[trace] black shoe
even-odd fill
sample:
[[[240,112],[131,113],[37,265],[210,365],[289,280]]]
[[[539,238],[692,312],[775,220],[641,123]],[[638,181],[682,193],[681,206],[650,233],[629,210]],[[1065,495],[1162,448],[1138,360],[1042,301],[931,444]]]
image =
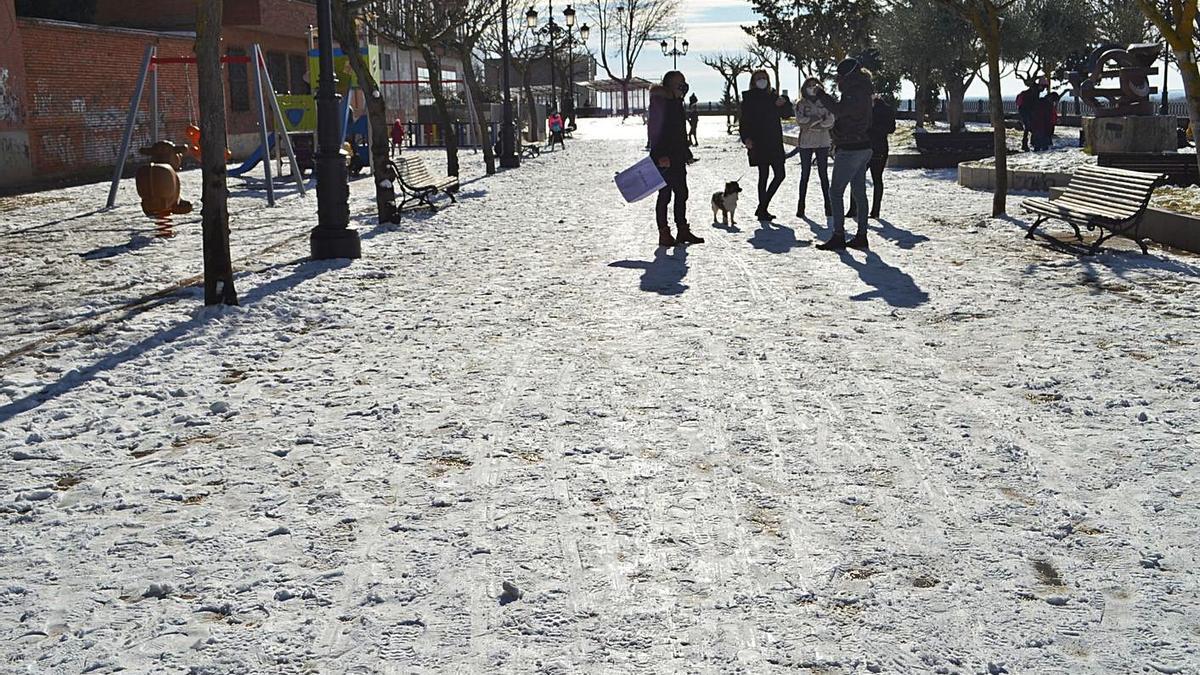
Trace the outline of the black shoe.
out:
[[[816,245],[817,250],[834,251],[839,251],[847,248],[847,244],[844,235],[834,235],[830,240]]]
[[[858,234],[845,244],[847,247],[859,250],[869,250],[869,244],[865,234]]]
[[[878,211],[875,211],[871,212],[870,217],[872,219],[878,220],[880,218],[880,214]]]
[[[661,247],[671,247],[676,246],[677,240],[672,235],[668,228],[660,227],[659,230],[659,236],[658,245]]]
[[[677,244],[699,244],[706,243],[704,239],[695,235],[691,232],[690,227],[685,225],[678,228],[678,233],[676,237]]]
[[[772,221],[777,219],[777,216],[766,211],[763,211],[762,218],[766,220]]]
[[[798,208],[797,213],[797,218],[804,218],[805,216],[805,208],[802,206]]]

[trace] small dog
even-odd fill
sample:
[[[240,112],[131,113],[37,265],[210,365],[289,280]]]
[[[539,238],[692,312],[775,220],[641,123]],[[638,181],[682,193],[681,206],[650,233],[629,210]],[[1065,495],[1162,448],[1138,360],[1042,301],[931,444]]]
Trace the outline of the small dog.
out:
[[[726,183],[724,190],[713,194],[711,202],[714,223],[720,222],[725,225],[736,224],[735,213],[742,188],[736,180]],[[718,222],[718,215],[722,216]]]

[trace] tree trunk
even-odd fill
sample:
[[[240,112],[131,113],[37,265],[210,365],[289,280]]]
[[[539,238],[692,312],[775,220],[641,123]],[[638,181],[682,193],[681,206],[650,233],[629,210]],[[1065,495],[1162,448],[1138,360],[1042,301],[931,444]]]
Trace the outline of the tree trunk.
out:
[[[948,123],[952,133],[959,133],[965,130],[966,126],[964,118],[965,106],[965,97],[968,86],[964,80],[956,76],[951,75],[946,81],[947,101],[946,106]]]
[[[1189,124],[1194,136],[1200,139],[1200,70],[1195,60],[1187,58],[1177,52],[1178,60],[1178,65],[1181,72],[1186,98],[1188,104]],[[1197,153],[1197,161],[1200,165],[1200,153]]]
[[[434,99],[439,124],[442,128],[447,157],[447,175],[458,177],[460,173],[458,154],[458,141],[456,131],[446,98],[441,75],[441,62],[433,48],[429,45],[420,45],[419,48],[424,58],[429,75],[431,92]]]
[[[199,81],[198,90],[201,129],[202,197],[202,228],[205,305],[238,305],[238,299],[235,289],[229,239],[228,191],[227,187],[225,94],[221,57],[222,0],[197,0],[195,48]]]
[[[362,57],[354,18],[345,0],[336,0],[332,3],[334,36],[343,51],[348,57],[366,99],[366,107],[370,132],[370,146],[373,178],[376,188],[376,203],[379,222],[399,222],[399,214],[395,205],[396,197],[389,165],[390,159],[390,129],[385,100],[366,60]]]
[[[993,203],[993,218],[1006,214],[1006,201],[1008,185],[1007,152],[1007,136],[1005,122],[1004,107],[1001,88],[1000,43],[999,23],[995,14],[987,17],[988,23],[984,37],[987,53],[989,78],[988,82],[991,116],[994,132],[994,147],[996,176]]]
[[[920,129],[924,129],[928,113],[928,102],[929,74],[928,69],[922,69],[918,74],[914,85],[916,127]]]
[[[533,92],[531,78],[530,70],[526,70],[523,74],[523,79],[522,86],[527,103],[526,107],[527,117],[527,129],[528,141],[531,143],[538,143],[541,139],[541,135],[538,131],[543,127],[540,123],[537,107],[537,102]]]
[[[463,78],[471,94],[469,104],[473,108],[474,115],[475,135],[482,147],[483,156],[487,175],[494,175],[496,171],[495,153],[492,140],[489,133],[489,126],[485,119],[483,103],[484,93],[474,69],[473,50],[470,45],[460,45],[459,56],[463,64]]]

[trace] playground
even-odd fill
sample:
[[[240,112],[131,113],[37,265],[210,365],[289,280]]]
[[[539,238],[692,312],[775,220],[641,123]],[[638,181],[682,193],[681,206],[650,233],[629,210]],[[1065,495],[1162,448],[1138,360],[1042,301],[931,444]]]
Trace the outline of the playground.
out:
[[[745,153],[716,118],[702,120],[690,217],[707,244],[656,250],[651,205],[622,202],[611,177],[643,155],[644,126],[586,119],[566,147],[489,178],[467,161],[456,206],[407,211],[399,224],[375,223],[371,179],[352,181],[350,206],[366,257],[353,263],[306,261],[315,198],[280,180],[273,209],[258,191],[231,181],[232,243],[242,307],[199,308],[198,214],[174,216],[174,238],[156,238],[130,178],[118,182],[115,209],[104,210],[107,182],[1,200],[0,261],[5,267],[0,379],[1,661],[45,672],[368,672],[388,670],[491,672],[1022,673],[1192,672],[1197,665],[1197,443],[1200,433],[1200,381],[1196,380],[1200,260],[1158,248],[1144,257],[1131,243],[1086,259],[1022,238],[1025,220],[988,218],[992,195],[957,187],[952,171],[891,170],[882,220],[872,222],[873,251],[832,254],[812,248],[825,224],[791,217],[758,224],[748,196],[735,226],[712,226],[706,196],[745,171]],[[199,172],[179,173],[183,198],[198,198]],[[445,153],[412,150],[435,167]]]

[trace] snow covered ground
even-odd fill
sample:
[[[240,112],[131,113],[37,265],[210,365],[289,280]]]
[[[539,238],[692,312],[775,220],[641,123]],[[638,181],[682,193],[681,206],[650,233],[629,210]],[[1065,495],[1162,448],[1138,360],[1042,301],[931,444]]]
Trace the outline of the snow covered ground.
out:
[[[3,327],[0,391],[0,672],[433,672],[1200,673],[1200,468],[1200,260],[1159,251],[1080,257],[1022,238],[1022,219],[989,219],[991,195],[957,188],[952,172],[890,171],[884,220],[872,224],[873,252],[823,253],[811,247],[823,225],[793,217],[794,175],[776,203],[777,224],[759,225],[744,152],[710,118],[691,175],[693,225],[709,242],[685,249],[656,249],[650,202],[622,205],[610,178],[642,155],[643,126],[588,121],[567,148],[495,177],[466,176],[459,205],[382,228],[361,215],[365,258],[355,262],[304,262],[316,199],[289,195],[272,211],[253,194],[236,197],[233,229],[242,307],[202,310],[195,287],[172,290],[201,267],[196,218],[179,218],[174,239],[154,239],[127,183],[117,211],[99,213],[104,184],[0,201]],[[736,228],[709,226],[708,195],[739,175],[747,189]],[[370,181],[354,183],[352,213],[370,213]],[[807,212],[819,213],[820,190],[813,185]]]

